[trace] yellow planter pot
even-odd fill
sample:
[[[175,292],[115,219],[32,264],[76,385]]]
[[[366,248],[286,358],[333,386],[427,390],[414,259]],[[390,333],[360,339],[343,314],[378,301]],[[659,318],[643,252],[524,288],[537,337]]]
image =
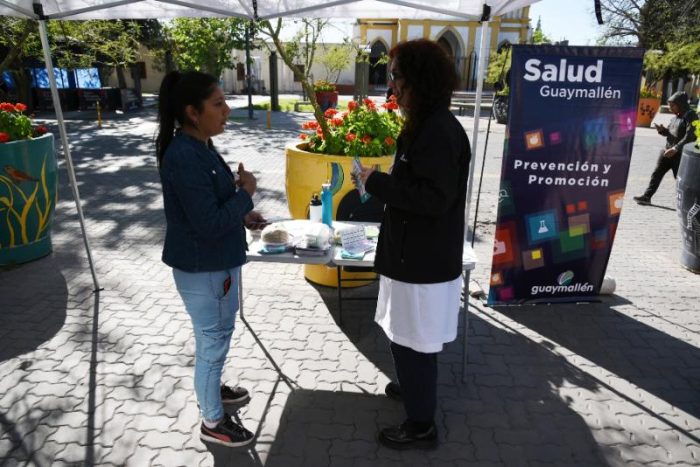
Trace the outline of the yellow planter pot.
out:
[[[309,215],[309,203],[313,194],[321,192],[321,185],[330,181],[333,197],[333,216],[335,220],[338,205],[345,195],[355,188],[350,177],[353,158],[346,156],[338,156],[313,153],[304,150],[305,144],[292,143],[286,147],[286,167],[285,184],[288,207],[292,218],[299,219],[306,219]],[[337,273],[334,267],[306,265],[305,270],[305,277],[312,282],[327,286],[337,287]],[[393,155],[378,157],[364,157],[360,158],[362,165],[368,167],[375,167],[384,172],[388,171],[393,161]],[[374,279],[374,273],[348,273],[343,271],[343,279]],[[367,284],[368,282],[343,283],[343,287],[355,287]]]

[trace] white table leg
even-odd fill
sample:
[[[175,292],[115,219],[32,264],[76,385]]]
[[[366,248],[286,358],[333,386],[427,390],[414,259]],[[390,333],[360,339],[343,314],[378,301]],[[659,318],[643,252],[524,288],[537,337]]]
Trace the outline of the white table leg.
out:
[[[467,356],[468,334],[469,299],[470,270],[466,270],[464,280],[464,309],[463,332],[463,344],[462,367],[462,379],[463,383],[467,383]]]

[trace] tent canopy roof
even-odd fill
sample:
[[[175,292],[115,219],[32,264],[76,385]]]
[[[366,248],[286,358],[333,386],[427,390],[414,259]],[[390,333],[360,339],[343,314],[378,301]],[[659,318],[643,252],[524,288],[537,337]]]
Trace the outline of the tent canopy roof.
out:
[[[253,19],[265,19],[288,16],[302,17],[367,18],[448,19],[472,20],[481,18],[484,3],[491,7],[491,16],[501,15],[536,2],[537,0],[332,0],[56,0],[0,0],[0,15],[39,19],[33,7],[34,2],[40,4],[47,19],[70,19],[75,20],[98,19],[145,19],[149,18],[164,19],[180,17],[221,17],[230,16]]]

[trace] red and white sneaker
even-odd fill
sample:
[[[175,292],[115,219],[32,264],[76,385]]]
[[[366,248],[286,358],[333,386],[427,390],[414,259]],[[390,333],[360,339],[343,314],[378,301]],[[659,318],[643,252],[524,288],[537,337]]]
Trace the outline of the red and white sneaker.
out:
[[[224,414],[224,417],[215,428],[207,428],[203,422],[200,428],[200,440],[213,443],[229,447],[240,447],[248,445],[254,441],[254,434],[232,420],[228,414]]]

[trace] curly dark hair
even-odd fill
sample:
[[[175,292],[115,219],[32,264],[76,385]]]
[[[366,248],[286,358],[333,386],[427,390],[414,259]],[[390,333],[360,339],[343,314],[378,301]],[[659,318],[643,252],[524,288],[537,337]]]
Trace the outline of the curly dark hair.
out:
[[[411,138],[424,119],[436,110],[445,108],[449,109],[452,94],[458,84],[458,79],[454,62],[443,48],[436,42],[425,39],[417,39],[398,43],[390,50],[389,56],[392,60],[397,59],[398,68],[404,80],[404,88],[410,92],[410,107],[404,110],[406,114],[403,134]]]

